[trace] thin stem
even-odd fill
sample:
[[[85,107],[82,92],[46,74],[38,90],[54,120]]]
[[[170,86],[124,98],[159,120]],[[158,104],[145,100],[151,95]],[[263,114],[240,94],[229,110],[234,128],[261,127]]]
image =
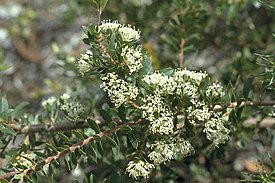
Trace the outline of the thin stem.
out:
[[[180,45],[180,68],[184,67],[183,66],[184,60],[184,47],[185,41],[182,37]]]
[[[14,171],[4,174],[0,176],[0,180],[3,179],[8,178],[17,174],[21,174],[21,178],[20,182],[22,183],[23,181],[24,176],[25,176],[35,171],[38,171],[42,169],[45,165],[49,165],[53,160],[56,160],[67,154],[75,151],[76,149],[88,144],[93,141],[95,140],[95,136],[91,136],[82,141],[71,146],[67,149],[58,153],[55,155],[49,157],[33,166],[23,171]],[[140,123],[143,122],[143,119],[140,119],[136,121],[133,121],[119,125],[115,128],[110,130],[104,131],[97,134],[96,135],[101,138],[106,137],[106,136],[118,131],[123,127],[128,126],[132,126]]]
[[[240,107],[255,106],[271,106],[275,105],[275,101],[269,102],[258,102],[254,101],[256,102],[250,101],[243,101],[239,106]],[[238,105],[237,102],[232,102],[234,103],[231,103],[227,106],[225,107],[230,108],[236,108]],[[219,111],[223,109],[223,106],[221,105],[215,105],[213,109],[215,111]]]

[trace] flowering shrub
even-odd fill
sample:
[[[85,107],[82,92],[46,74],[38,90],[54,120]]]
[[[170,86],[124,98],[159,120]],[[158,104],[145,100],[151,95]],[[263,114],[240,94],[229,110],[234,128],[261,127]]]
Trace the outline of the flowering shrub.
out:
[[[123,105],[127,112],[127,120],[142,119],[143,125],[140,130],[147,138],[144,146],[142,150],[146,153],[142,156],[136,155],[132,155],[135,160],[129,162],[126,169],[130,176],[134,178],[147,178],[151,169],[162,163],[166,163],[175,158],[189,156],[195,151],[192,142],[192,135],[187,133],[189,127],[194,129],[199,136],[205,136],[214,146],[218,147],[229,139],[229,126],[224,119],[223,112],[215,110],[215,105],[220,105],[225,94],[225,91],[220,83],[212,83],[207,73],[192,71],[186,69],[172,69],[170,68],[158,71],[153,71],[150,58],[141,47],[140,40],[140,31],[129,25],[122,25],[115,21],[103,21],[100,26],[90,25],[85,28],[88,38],[84,40],[91,46],[81,57],[76,64],[81,76],[87,77],[91,74],[99,74],[103,82],[100,86],[108,95],[111,101],[117,109]],[[178,115],[185,115],[185,120],[179,120]]]

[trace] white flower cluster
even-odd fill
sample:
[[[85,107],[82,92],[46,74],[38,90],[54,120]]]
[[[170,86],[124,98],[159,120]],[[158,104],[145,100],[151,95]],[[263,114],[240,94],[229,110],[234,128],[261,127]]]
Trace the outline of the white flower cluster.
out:
[[[191,107],[193,106],[188,107],[187,112],[188,113],[187,118],[188,118],[190,123],[194,125],[198,124],[195,122],[197,121],[203,122],[209,120],[213,112],[214,111],[210,111],[208,107],[206,106],[204,102],[197,102],[195,106]]]
[[[149,75],[145,75],[142,80],[143,81],[148,85],[154,89],[154,92],[161,95],[166,94],[176,94],[182,96],[187,96],[195,100],[198,96],[198,86],[203,79],[208,76],[206,73],[197,72],[193,71],[190,71],[186,69],[183,70],[177,69],[172,76],[169,76],[159,72],[155,72]]]
[[[178,85],[177,88],[176,94],[184,96],[187,96],[191,98],[191,99],[195,99],[198,98],[198,87],[193,84],[190,82],[185,82],[185,83]]]
[[[164,104],[164,103],[159,95],[150,95],[145,98],[142,99],[143,105],[139,107],[142,111],[142,117],[150,121],[150,130],[152,133],[167,134],[171,134],[173,131],[174,126],[173,121],[173,114]]]
[[[173,77],[166,75],[162,74],[164,73],[155,72],[149,75],[145,75],[142,80],[143,81],[154,88],[154,92],[157,94],[172,94],[176,88],[177,87],[177,83],[175,82]]]
[[[226,128],[224,123],[225,123],[221,115],[221,113],[217,113],[207,121],[204,125],[204,130],[203,130],[206,134],[207,139],[211,141],[217,148],[219,144],[224,144],[229,138],[229,136],[230,130]]]
[[[48,107],[50,107],[54,106],[57,102],[57,98],[52,96],[47,99],[43,100],[41,104],[44,109],[47,110]]]
[[[85,53],[86,54],[81,54],[81,56],[77,63],[76,67],[77,67],[81,76],[85,76],[83,75],[88,72],[89,70],[90,72],[91,66],[90,62],[93,58],[93,54],[92,51],[91,51],[87,49]]]
[[[125,61],[126,64],[130,71],[130,75],[131,74],[136,71],[137,71],[143,67],[142,63],[143,57],[142,53],[141,52],[141,47],[133,48],[127,46],[123,48],[122,47],[122,51],[121,56],[124,57]]]
[[[153,151],[147,156],[151,159],[150,160],[154,162],[154,164],[158,165],[162,163],[170,162],[170,160],[175,158],[177,155],[186,156],[190,155],[194,150],[189,141],[187,141],[182,138],[176,138],[171,140],[173,141],[171,142],[167,142],[160,140],[162,141],[157,141],[153,144],[150,145],[150,147]]]
[[[126,171],[128,172],[130,177],[132,177],[136,179],[141,178],[148,178],[151,171],[155,166],[154,165],[144,161],[140,160],[136,161],[130,161],[127,165]]]
[[[180,69],[179,68],[176,72],[175,70],[174,77],[175,79],[180,82],[186,81],[186,79],[189,79],[193,81],[198,84],[200,84],[201,81],[209,75],[206,73],[191,71],[186,69],[186,68],[182,70]]]
[[[208,87],[206,91],[206,95],[209,97],[221,97],[225,95],[225,93],[223,87],[220,83],[213,83],[212,85]]]
[[[139,92],[138,93],[138,88],[125,81],[122,79],[120,79],[118,75],[114,73],[108,73],[107,75],[101,78],[103,82],[100,86],[104,91],[108,93],[108,95],[113,103],[114,103],[117,108],[128,100],[135,100]]]
[[[105,32],[109,30],[113,31],[119,29],[117,28],[121,27],[121,24],[118,23],[118,21],[114,21],[112,22],[109,20],[105,20],[101,22],[103,23],[98,27],[100,32]]]
[[[104,32],[102,33],[109,31],[107,30],[113,31],[117,30],[119,33],[123,41],[127,42],[138,41],[140,38],[140,34],[141,32],[133,27],[129,25],[128,26],[119,24],[118,21],[112,21],[114,22],[108,21],[103,21],[101,25],[97,28],[99,28],[99,32]]]
[[[24,169],[20,166],[23,166],[27,168],[31,168],[34,164],[35,159],[36,155],[34,153],[28,154],[24,152],[20,152],[22,153],[20,155],[16,157],[16,161],[12,164],[16,170],[21,171]]]
[[[83,113],[84,109],[83,105],[78,102],[74,101],[65,101],[62,105],[61,103],[60,109],[66,112],[67,115],[75,120],[80,119],[80,114]]]

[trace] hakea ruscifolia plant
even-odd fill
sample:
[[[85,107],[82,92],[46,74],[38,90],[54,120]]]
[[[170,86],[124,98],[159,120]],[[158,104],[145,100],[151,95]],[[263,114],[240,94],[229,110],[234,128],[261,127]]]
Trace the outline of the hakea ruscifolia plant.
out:
[[[192,128],[196,133],[196,136],[202,136],[216,147],[226,142],[229,138],[230,131],[226,120],[226,116],[223,112],[215,110],[214,106],[220,105],[225,94],[223,87],[220,83],[211,81],[207,73],[201,72],[191,71],[187,69],[172,69],[170,68],[158,71],[153,70],[150,58],[143,49],[140,42],[141,32],[132,26],[119,24],[117,21],[104,21],[99,25],[90,25],[84,28],[85,32],[89,36],[83,40],[90,46],[78,61],[76,66],[81,76],[88,77],[92,74],[99,74],[102,81],[100,86],[108,95],[115,108],[125,108],[128,120],[141,119],[145,121],[139,130],[146,139],[139,139],[145,144],[138,148],[136,153],[131,154],[132,159],[128,164],[126,170],[130,176],[136,179],[141,178],[148,178],[151,170],[160,164],[191,155],[196,150],[200,150],[193,148],[197,145],[192,140],[194,137],[188,128]]]

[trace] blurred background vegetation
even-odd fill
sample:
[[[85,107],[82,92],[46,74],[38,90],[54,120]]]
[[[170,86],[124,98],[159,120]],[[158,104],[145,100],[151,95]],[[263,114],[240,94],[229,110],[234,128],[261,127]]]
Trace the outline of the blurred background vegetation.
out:
[[[151,55],[155,70],[167,67],[179,67],[180,61],[181,43],[184,39],[184,67],[195,70],[205,70],[230,89],[235,90],[232,94],[232,101],[251,99],[255,101],[275,101],[274,83],[275,23],[275,1],[243,0],[171,0],[167,1],[159,0],[111,0],[102,14],[102,19],[118,20],[122,23],[133,25],[142,31],[142,41],[147,52]],[[97,12],[91,5],[91,0],[56,1],[52,0],[0,0],[0,59],[4,68],[11,67],[0,75],[1,96],[6,95],[11,105],[15,106],[24,101],[31,103],[27,112],[32,113],[39,111],[41,99],[51,95],[58,95],[69,90],[79,90],[85,88],[96,95],[93,108],[98,106],[99,99],[103,97],[102,91],[98,91],[98,80],[93,77],[93,82],[80,80],[74,65],[75,61],[85,49],[81,27],[91,22],[96,23]],[[197,153],[195,157],[185,159],[184,162],[173,162],[175,168],[169,168],[163,165],[162,169],[169,173],[158,181],[165,180],[173,182],[236,182],[249,179],[249,173],[256,174],[261,167],[257,160],[261,160],[263,169],[269,173],[273,170],[268,155],[275,158],[275,143],[274,120],[267,120],[271,108],[253,107],[236,110],[235,116],[231,116],[237,124],[232,139],[228,144],[214,152],[205,151]],[[250,86],[251,91],[247,93],[243,89],[245,84]],[[242,173],[248,171],[248,175]]]

